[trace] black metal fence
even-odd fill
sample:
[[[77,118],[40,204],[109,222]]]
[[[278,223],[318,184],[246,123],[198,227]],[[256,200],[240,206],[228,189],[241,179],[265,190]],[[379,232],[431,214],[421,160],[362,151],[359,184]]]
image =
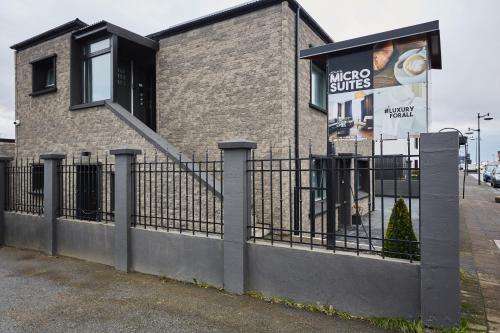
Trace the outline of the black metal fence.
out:
[[[215,193],[216,182],[223,183],[223,156],[221,151],[220,160],[209,160],[207,153],[204,159],[196,161],[194,154],[191,161],[183,161],[182,154],[177,161],[167,157],[160,160],[157,155],[152,158],[143,155],[133,164],[132,173],[135,186],[135,204],[133,214],[133,226],[146,228],[163,229],[167,231],[173,230],[183,233],[213,235],[223,235],[223,196]]]
[[[5,188],[5,210],[39,215],[43,214],[43,186],[44,172],[43,165],[39,160],[33,159],[18,159],[10,162],[5,169],[5,177],[6,181]]]
[[[68,218],[84,220],[108,222],[114,220],[114,163],[111,163],[107,155],[101,158],[97,155],[94,160],[91,155],[77,158],[73,157],[64,159],[58,168],[61,186],[61,192],[59,215]]]
[[[411,177],[419,174],[418,153],[412,154],[410,148],[410,138],[407,142],[407,153],[395,163],[383,163],[387,160],[383,153],[383,141],[371,144],[371,153],[358,154],[358,142],[354,142],[353,154],[340,154],[332,156],[316,156],[312,154],[303,158],[293,158],[290,149],[287,158],[273,158],[273,151],[269,152],[269,158],[255,158],[254,154],[248,162],[248,169],[250,174],[252,215],[249,230],[250,239],[282,243],[306,245],[311,248],[325,248],[333,251],[342,250],[370,253],[387,256],[419,260],[420,219],[419,208],[419,191],[411,190],[419,187],[419,177]],[[391,191],[384,190],[384,181],[375,182],[376,173],[383,175],[390,181]],[[411,194],[403,197],[402,192]],[[405,191],[400,188],[402,183]]]

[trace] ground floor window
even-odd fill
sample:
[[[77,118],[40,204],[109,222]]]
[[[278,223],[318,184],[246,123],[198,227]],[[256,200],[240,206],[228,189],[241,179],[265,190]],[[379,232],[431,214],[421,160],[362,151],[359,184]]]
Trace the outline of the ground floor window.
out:
[[[326,181],[327,159],[315,159],[313,163],[313,169],[311,172],[311,188],[312,186],[311,193],[312,191],[314,201],[326,200]]]
[[[101,184],[101,170],[100,165],[94,164],[77,165],[76,194],[76,216],[78,219],[91,220],[101,220],[100,211],[100,207],[102,187]]]
[[[31,190],[33,194],[43,194],[44,184],[44,168],[43,164],[39,163],[34,163],[31,168],[32,174],[32,179]]]

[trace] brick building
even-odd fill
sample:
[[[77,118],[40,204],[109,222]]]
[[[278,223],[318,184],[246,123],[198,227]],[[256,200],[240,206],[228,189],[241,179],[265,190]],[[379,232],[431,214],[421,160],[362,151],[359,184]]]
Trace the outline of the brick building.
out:
[[[219,12],[145,36],[139,35],[105,21],[89,25],[76,19],[11,46],[15,50],[16,114],[16,158],[32,158],[47,152],[58,152],[96,164],[98,156],[103,156],[113,148],[126,145],[141,149],[143,155],[184,162],[183,167],[190,169],[192,165],[185,161],[219,158],[218,142],[234,138],[248,139],[257,142],[256,157],[268,157],[271,148],[274,157],[305,156],[311,153],[319,157],[327,154],[326,70],[324,63],[299,59],[299,50],[334,42],[331,38],[295,0],[260,0]],[[199,177],[203,185],[220,194],[221,187],[218,180]],[[307,188],[310,184],[305,172],[298,186]],[[304,203],[304,219],[309,219],[309,201]],[[77,208],[81,203],[75,202],[76,209],[94,211],[100,207]],[[288,188],[288,180],[283,180],[283,187]]]
[[[298,60],[297,50],[333,41],[295,1],[262,0],[250,3],[172,27],[148,36],[141,36],[104,21],[89,26],[77,19],[14,45],[16,73],[16,140],[18,157],[28,157],[49,151],[78,155],[84,151],[101,155],[117,145],[130,144],[147,152],[157,150],[177,158],[179,153],[202,155],[208,150],[212,157],[218,154],[217,142],[236,137],[257,141],[259,153],[263,154],[272,146],[275,151],[287,152],[290,143],[294,153],[306,154],[311,143],[315,154],[326,154],[327,119],[323,94],[319,99],[311,96],[310,80],[312,64],[307,60]]]

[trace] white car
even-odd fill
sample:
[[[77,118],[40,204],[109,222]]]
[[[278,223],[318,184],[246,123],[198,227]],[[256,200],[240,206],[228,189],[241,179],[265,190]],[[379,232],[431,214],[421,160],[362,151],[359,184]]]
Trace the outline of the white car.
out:
[[[476,172],[478,171],[477,166],[477,164],[473,163],[472,163],[468,165],[467,168],[468,172]]]

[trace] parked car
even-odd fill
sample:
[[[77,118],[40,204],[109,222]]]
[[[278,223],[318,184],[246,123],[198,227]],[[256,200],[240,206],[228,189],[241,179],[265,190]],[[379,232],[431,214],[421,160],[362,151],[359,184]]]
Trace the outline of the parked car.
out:
[[[500,187],[500,166],[496,166],[492,173],[491,180],[491,185],[495,188]]]
[[[486,166],[485,169],[483,176],[483,181],[485,182],[489,182],[491,181],[492,173],[495,169],[498,166],[495,164],[490,164]]]

